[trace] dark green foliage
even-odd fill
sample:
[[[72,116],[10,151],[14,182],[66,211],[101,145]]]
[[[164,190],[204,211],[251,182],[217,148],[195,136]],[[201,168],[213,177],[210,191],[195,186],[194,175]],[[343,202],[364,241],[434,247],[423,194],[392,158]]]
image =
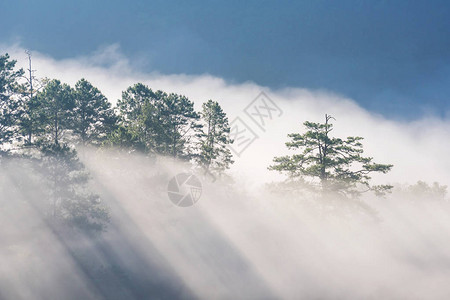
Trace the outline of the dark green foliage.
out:
[[[200,152],[197,159],[200,165],[206,172],[210,172],[214,174],[220,174],[227,169],[228,169],[233,162],[231,152],[228,147],[233,141],[229,138],[230,127],[225,113],[217,101],[209,100],[202,105],[201,117],[203,127],[199,135],[199,144]]]
[[[0,146],[7,143],[11,142],[17,130],[17,123],[20,116],[19,86],[17,81],[19,77],[23,75],[23,70],[14,70],[16,62],[15,60],[11,60],[8,54],[0,55]]]
[[[194,110],[194,105],[187,97],[175,94],[174,93],[168,94],[162,93],[162,102],[159,110],[160,120],[161,121],[160,126],[161,130],[157,140],[157,151],[161,154],[188,160],[191,156],[193,151],[190,147],[192,146],[191,141],[200,127],[197,122],[199,116]]]
[[[74,125],[74,113],[75,103],[72,91],[69,85],[61,83],[59,80],[52,80],[47,82],[43,90],[37,94],[37,101],[39,101],[38,112],[42,121],[41,126],[43,129],[43,135],[40,137],[45,141],[50,142],[57,145],[61,140],[68,129],[72,129]]]
[[[119,125],[118,127],[109,134],[107,140],[103,142],[103,146],[112,147],[116,147],[123,150],[134,150],[145,151],[146,148],[144,144],[142,143],[137,135],[127,127],[123,125]]]
[[[116,122],[116,117],[112,108],[111,105],[103,94],[89,82],[84,79],[80,79],[76,84],[73,92],[75,104],[73,123],[73,134],[84,144],[88,143],[98,145],[102,143],[106,139],[107,135],[111,133],[115,126]]]
[[[38,97],[34,96],[33,98],[24,100],[22,103],[22,115],[19,121],[19,125],[21,134],[24,140],[24,145],[28,146],[32,145],[34,141],[34,137],[42,135],[44,133],[46,116],[42,113],[41,109],[43,104]]]
[[[158,96],[148,87],[140,83],[130,87],[122,93],[122,99],[118,100],[117,106],[120,116],[121,128],[117,129],[113,136],[112,142],[121,145],[131,144],[133,148],[143,150],[148,152],[156,147],[155,141],[158,133],[162,130],[158,120],[157,108]]]
[[[168,94],[161,91],[154,92],[145,85],[139,83],[128,88],[122,95],[122,99],[118,101],[117,107],[120,113],[122,127],[123,126],[127,128],[127,135],[133,138],[128,141],[133,143],[135,148],[144,149],[143,151],[185,159],[190,158],[192,152],[190,148],[190,141],[200,126],[195,122],[199,119],[199,115],[194,111],[193,103],[187,97],[174,94]],[[122,130],[121,134],[125,132]]]
[[[319,186],[322,192],[327,193],[338,193],[353,196],[358,196],[363,192],[371,190],[378,194],[382,194],[390,190],[393,186],[387,185],[370,186],[370,173],[375,172],[388,173],[393,166],[388,164],[382,164],[374,163],[372,158],[362,156],[363,152],[362,137],[348,137],[345,139],[331,137],[330,134],[334,126],[329,122],[332,118],[327,115],[325,123],[304,122],[307,131],[303,134],[296,133],[287,135],[292,139],[285,144],[289,149],[296,150],[300,150],[300,153],[289,156],[278,157],[274,158],[274,165],[270,166],[269,169],[287,173],[290,179],[303,178],[308,178],[312,179],[311,183],[318,178],[320,182]]]

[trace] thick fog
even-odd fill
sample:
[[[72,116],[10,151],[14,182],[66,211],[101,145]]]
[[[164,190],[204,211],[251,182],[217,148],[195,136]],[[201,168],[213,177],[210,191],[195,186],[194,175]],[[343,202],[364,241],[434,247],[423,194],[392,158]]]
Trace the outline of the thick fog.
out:
[[[331,199],[317,201],[292,193],[279,192],[269,187],[252,190],[238,182],[214,181],[198,173],[203,188],[201,197],[194,206],[183,208],[173,204],[167,196],[167,183],[175,174],[192,171],[185,164],[115,151],[81,150],[80,155],[92,176],[91,188],[105,200],[110,209],[111,219],[107,231],[99,236],[88,236],[72,231],[60,232],[46,221],[44,200],[38,185],[39,179],[30,166],[20,162],[4,162],[1,171],[1,249],[0,290],[2,299],[275,299],[321,298],[346,299],[445,299],[449,296],[450,255],[448,251],[450,230],[449,205],[446,199],[422,189],[414,191],[398,190],[386,198],[367,197],[353,202]]]

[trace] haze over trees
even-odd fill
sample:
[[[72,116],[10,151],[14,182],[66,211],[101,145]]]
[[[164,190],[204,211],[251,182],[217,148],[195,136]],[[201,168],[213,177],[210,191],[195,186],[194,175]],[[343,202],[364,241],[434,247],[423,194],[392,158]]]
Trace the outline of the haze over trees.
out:
[[[106,229],[109,219],[109,214],[106,205],[101,200],[99,196],[91,192],[88,187],[89,173],[78,159],[76,151],[67,145],[53,144],[46,144],[41,147],[41,156],[37,163],[38,171],[45,179],[42,184],[47,187],[45,196],[47,209],[44,210],[52,223],[57,226],[66,225],[80,229],[86,232],[100,232]]]
[[[108,219],[107,206],[102,199],[89,189],[89,173],[77,157],[77,147],[119,148],[129,153],[139,152],[151,157],[163,156],[186,162],[207,174],[220,177],[234,162],[229,146],[233,142],[230,138],[230,125],[226,114],[218,102],[210,99],[203,103],[200,111],[194,110],[194,102],[186,96],[153,89],[140,82],[127,87],[114,108],[100,90],[85,79],[81,79],[72,87],[56,79],[39,79],[39,88],[33,87],[34,78],[31,72],[29,78],[25,79],[23,70],[16,70],[14,61],[6,54],[0,57],[0,137],[1,159],[18,157],[33,160],[47,178],[45,185],[49,203],[48,216],[76,227],[97,231],[105,230]],[[318,195],[338,195],[347,199],[357,198],[363,193],[371,191],[380,196],[391,190],[392,185],[372,185],[372,173],[388,173],[394,166],[374,162],[373,158],[364,156],[362,137],[354,136],[339,138],[332,135],[334,118],[326,114],[324,123],[304,122],[305,132],[288,134],[289,140],[286,145],[294,154],[274,158],[273,163],[269,168],[287,175],[286,181],[298,188],[306,187]]]
[[[152,89],[142,83],[137,83],[124,90],[114,109],[98,88],[85,79],[80,79],[73,88],[57,79],[42,79],[42,87],[38,90],[32,88],[33,78],[31,73],[26,82],[20,80],[25,72],[21,70],[14,70],[15,62],[6,54],[0,58],[0,92],[2,109],[1,113],[0,140],[3,149],[14,147],[19,148],[24,147],[42,152],[51,148],[55,152],[66,153],[69,161],[74,157],[66,148],[74,150],[74,146],[116,147],[130,151],[137,151],[150,155],[161,155],[190,162],[198,166],[206,173],[217,175],[223,174],[233,162],[231,152],[228,146],[233,142],[230,138],[230,127],[227,116],[217,101],[209,100],[203,104],[200,112],[195,111],[193,101],[182,95]],[[287,135],[292,139],[285,144],[289,149],[299,151],[293,155],[274,158],[274,164],[268,168],[287,174],[290,181],[303,181],[310,179],[308,183],[313,189],[322,193],[335,193],[351,197],[356,197],[366,191],[373,191],[378,194],[382,194],[391,189],[390,185],[371,185],[371,173],[377,172],[388,173],[393,165],[373,163],[372,158],[363,156],[362,137],[349,137],[343,139],[330,136],[333,129],[332,117],[326,115],[324,123],[305,122],[306,132],[302,134],[296,133]]]
[[[179,94],[156,91],[141,83],[130,86],[123,92],[114,109],[101,91],[84,78],[79,80],[73,87],[56,79],[42,79],[40,89],[33,88],[34,77],[32,76],[30,55],[30,76],[25,78],[23,70],[15,70],[15,62],[6,53],[0,59],[0,148],[4,151],[2,157],[29,159],[34,162],[36,172],[40,173],[45,179],[43,185],[48,204],[45,213],[53,223],[64,224],[90,231],[103,231],[109,219],[106,207],[98,195],[88,190],[89,174],[78,158],[76,148],[80,146],[101,147],[117,147],[129,152],[138,151],[151,156],[159,155],[189,162],[203,169],[207,172],[219,175],[229,168],[232,163],[231,153],[227,146],[232,143],[228,136],[230,131],[227,117],[218,103],[211,100],[204,104],[201,113],[195,111],[193,102],[188,98]]]

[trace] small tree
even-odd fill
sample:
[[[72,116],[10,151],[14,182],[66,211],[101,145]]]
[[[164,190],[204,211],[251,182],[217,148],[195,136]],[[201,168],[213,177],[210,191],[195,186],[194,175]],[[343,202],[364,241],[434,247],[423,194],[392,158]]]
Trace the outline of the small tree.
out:
[[[314,179],[319,179],[319,189],[324,193],[337,193],[357,197],[362,193],[368,191],[374,191],[378,196],[393,188],[389,185],[378,185],[374,186],[370,185],[370,174],[374,172],[388,173],[394,165],[374,163],[372,158],[362,156],[363,152],[362,137],[348,137],[344,139],[329,136],[334,126],[329,121],[334,118],[325,114],[325,123],[304,122],[307,131],[303,134],[295,133],[287,135],[292,139],[285,144],[289,149],[298,150],[301,152],[290,156],[274,157],[274,165],[270,166],[269,169],[287,173],[290,179],[307,178],[313,179],[308,183],[314,185]]]
[[[199,140],[200,152],[197,160],[199,164],[205,171],[217,174],[221,174],[224,170],[228,169],[233,162],[231,151],[227,146],[233,143],[229,136],[230,128],[227,116],[218,103],[217,101],[209,100],[202,105],[201,118],[203,126],[199,135]]]

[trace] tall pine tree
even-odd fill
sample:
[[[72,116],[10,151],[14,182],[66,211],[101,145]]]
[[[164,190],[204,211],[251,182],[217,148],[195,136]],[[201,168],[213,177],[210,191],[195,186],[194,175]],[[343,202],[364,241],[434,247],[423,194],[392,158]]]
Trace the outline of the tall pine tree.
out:
[[[112,108],[106,97],[95,87],[91,83],[84,79],[80,79],[76,84],[73,92],[74,98],[74,115],[72,127],[74,135],[78,138],[81,143],[85,145],[89,143],[91,144],[98,145],[102,143],[114,128],[116,121],[116,117]]]
[[[199,136],[200,143],[199,141],[200,152],[198,158],[198,162],[205,171],[214,174],[220,174],[227,169],[228,169],[233,162],[231,152],[228,146],[233,142],[230,138],[230,128],[227,117],[217,101],[209,100],[202,105],[201,118],[203,127]]]
[[[362,137],[348,137],[344,139],[332,137],[331,132],[333,129],[333,125],[330,121],[332,117],[325,114],[325,123],[303,122],[307,132],[302,134],[298,133],[289,134],[291,141],[286,143],[287,148],[293,150],[298,150],[299,152],[290,156],[274,157],[274,165],[270,166],[269,169],[278,171],[283,173],[287,173],[290,180],[301,179],[310,179],[309,185],[315,186],[318,179],[319,183],[318,186],[321,192],[326,194],[333,193],[354,197],[358,196],[362,193],[368,191],[373,191],[377,194],[382,194],[389,190],[393,187],[389,185],[370,185],[371,178],[370,174],[375,172],[386,173],[390,171],[393,166],[389,164],[384,164],[374,163],[373,158],[362,156],[363,152]]]
[[[40,133],[42,133],[43,127],[43,115],[39,113],[40,106],[41,104],[39,100],[36,96],[36,92],[42,87],[40,80],[37,80],[34,75],[34,71],[32,68],[32,64],[31,53],[28,51],[26,51],[28,55],[29,66],[27,70],[28,72],[27,76],[24,76],[26,80],[26,84],[22,85],[23,89],[22,93],[23,95],[21,105],[21,110],[22,112],[19,124],[21,136],[24,140],[24,146],[31,146],[34,141],[34,137]]]
[[[15,60],[11,60],[8,54],[0,55],[0,146],[11,142],[17,130],[17,125],[20,114],[19,89],[18,78],[23,75],[23,70],[14,70],[16,62]]]
[[[136,85],[128,87],[126,91],[122,92],[122,98],[118,100],[117,107],[119,114],[120,125],[111,136],[110,141],[113,145],[128,145],[132,148],[138,149],[147,152],[155,147],[154,138],[157,124],[156,107],[157,96],[149,87],[141,83],[134,84]]]
[[[168,94],[162,93],[161,106],[157,108],[159,122],[158,127],[159,131],[157,136],[158,148],[157,147],[159,153],[165,155],[183,159],[190,159],[193,154],[193,138],[195,137],[201,126],[198,124],[199,114],[195,112],[193,102],[184,96],[172,93]]]
[[[73,128],[74,120],[74,115],[73,111],[75,107],[75,103],[72,91],[69,85],[61,83],[59,80],[52,80],[47,83],[42,91],[38,93],[37,97],[39,102],[39,111],[42,121],[43,134],[42,138],[46,143],[59,144],[65,133],[68,130]]]

